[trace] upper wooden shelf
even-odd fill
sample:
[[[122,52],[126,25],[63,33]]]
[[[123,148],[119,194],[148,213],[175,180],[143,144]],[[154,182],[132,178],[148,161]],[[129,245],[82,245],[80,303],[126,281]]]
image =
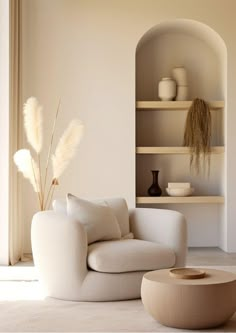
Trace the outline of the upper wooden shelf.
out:
[[[136,153],[139,154],[190,154],[190,148],[188,147],[136,147]],[[215,154],[219,154],[224,153],[224,146],[213,146],[215,147],[211,147],[211,153]]]
[[[224,197],[222,196],[198,196],[178,197],[165,196],[157,197],[144,196],[142,197],[136,197],[136,203],[139,204],[182,204],[180,203],[187,204],[203,204],[201,203],[210,204],[223,204],[224,202]]]
[[[176,110],[188,110],[191,105],[192,101],[137,101],[136,103],[136,107],[137,111],[148,110]],[[224,101],[208,101],[209,106],[211,110],[216,110],[223,109],[225,104]]]

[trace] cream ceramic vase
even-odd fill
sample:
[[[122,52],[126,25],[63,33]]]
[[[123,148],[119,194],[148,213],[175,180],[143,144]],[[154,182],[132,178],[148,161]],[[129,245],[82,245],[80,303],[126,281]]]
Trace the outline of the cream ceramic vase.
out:
[[[178,86],[186,86],[188,85],[187,78],[187,72],[185,68],[183,67],[176,67],[172,69],[172,76]]]
[[[168,77],[164,78],[163,77],[159,83],[158,90],[158,95],[161,100],[166,101],[171,101],[176,95],[176,82],[172,79]]]
[[[177,86],[177,88],[176,101],[183,101],[188,100],[188,86],[179,86],[181,85]]]

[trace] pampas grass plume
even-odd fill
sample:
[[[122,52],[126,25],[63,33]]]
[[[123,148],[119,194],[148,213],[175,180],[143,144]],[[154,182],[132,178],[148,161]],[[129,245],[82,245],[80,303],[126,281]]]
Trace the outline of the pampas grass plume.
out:
[[[30,151],[26,149],[22,149],[17,151],[14,155],[14,161],[17,166],[18,170],[23,174],[25,178],[29,179],[33,187],[35,192],[40,192],[39,187],[39,169],[36,163],[32,157]]]
[[[24,125],[26,133],[27,139],[30,144],[36,152],[38,154],[39,154],[42,148],[43,137],[42,134],[42,107],[39,103],[37,99],[34,97],[30,97],[26,102],[24,106],[23,112],[24,114]]]
[[[52,157],[53,177],[54,180],[59,178],[65,170],[67,167],[70,161],[73,157],[75,155],[76,149],[79,144],[84,132],[84,127],[83,123],[79,120],[74,119],[76,120],[72,120],[68,127],[60,139],[56,148],[55,153]]]

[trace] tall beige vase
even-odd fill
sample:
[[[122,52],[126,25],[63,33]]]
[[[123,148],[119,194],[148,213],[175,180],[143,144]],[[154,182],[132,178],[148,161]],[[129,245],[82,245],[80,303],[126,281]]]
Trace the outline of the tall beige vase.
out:
[[[187,86],[188,84],[187,76],[187,72],[185,68],[186,67],[176,67],[172,69],[172,76],[173,78],[176,82],[177,86]]]

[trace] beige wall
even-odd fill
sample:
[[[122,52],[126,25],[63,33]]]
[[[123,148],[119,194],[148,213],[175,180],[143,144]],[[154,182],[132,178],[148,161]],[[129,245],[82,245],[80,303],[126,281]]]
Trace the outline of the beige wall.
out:
[[[58,135],[71,118],[79,117],[86,123],[86,133],[77,157],[61,181],[61,185],[58,195],[64,196],[67,191],[86,197],[125,196],[130,206],[135,205],[135,51],[138,42],[145,32],[162,21],[177,18],[193,19],[205,23],[219,33],[226,43],[228,54],[228,110],[226,139],[227,143],[227,172],[229,181],[227,185],[228,215],[228,227],[225,231],[228,238],[228,245],[225,249],[236,251],[234,237],[236,230],[234,219],[236,214],[234,181],[236,168],[235,145],[236,101],[234,83],[236,76],[235,16],[236,4],[234,0],[223,1],[219,0],[80,0],[23,0],[23,75],[22,88],[23,100],[32,95],[36,95],[45,106],[45,127],[51,124],[59,97],[62,97],[62,111],[60,115],[58,130]],[[34,210],[34,201],[30,187],[24,184],[24,193],[27,198],[24,202],[24,217],[27,230]],[[30,251],[28,231],[24,250]]]

